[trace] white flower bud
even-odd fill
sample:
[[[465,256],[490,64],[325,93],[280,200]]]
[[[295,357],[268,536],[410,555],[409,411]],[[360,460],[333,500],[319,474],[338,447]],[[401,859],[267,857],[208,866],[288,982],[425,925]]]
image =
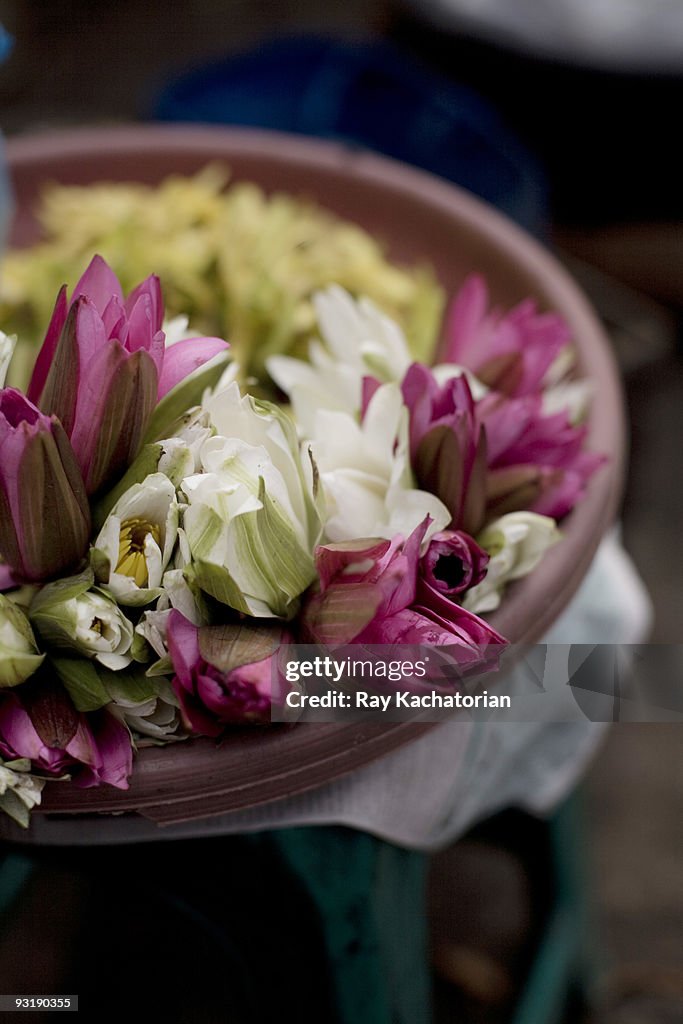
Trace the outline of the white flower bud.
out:
[[[492,611],[499,606],[502,594],[508,583],[528,575],[538,564],[547,550],[559,540],[561,536],[554,519],[524,510],[506,514],[488,525],[476,540],[491,556],[484,579],[464,595],[463,606],[476,615]]]
[[[117,502],[107,519],[93,547],[91,559],[99,581],[107,592],[123,605],[139,607],[150,603],[161,595],[163,574],[171,558],[177,537],[179,511],[173,482],[164,473],[155,473],[129,489]]]
[[[17,686],[33,675],[45,658],[39,651],[29,622],[23,611],[6,597],[0,594],[0,688]]]

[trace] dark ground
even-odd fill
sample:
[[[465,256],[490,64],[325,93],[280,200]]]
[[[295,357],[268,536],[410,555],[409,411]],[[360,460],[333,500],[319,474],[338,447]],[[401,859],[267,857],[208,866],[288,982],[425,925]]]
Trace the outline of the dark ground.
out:
[[[630,473],[623,511],[625,542],[651,592],[656,610],[655,641],[681,642],[683,546],[680,542],[683,502],[680,466],[683,429],[683,362],[675,344],[683,303],[683,227],[679,195],[667,195],[633,167],[630,157],[639,150],[638,123],[613,141],[621,150],[592,151],[581,164],[594,165],[604,180],[611,161],[620,167],[620,197],[590,193],[590,173],[573,186],[562,175],[562,139],[556,132],[552,152],[539,120],[536,141],[548,160],[562,222],[555,225],[564,249],[657,300],[658,306],[641,305],[641,295],[616,296],[609,315],[627,376],[632,442]],[[137,116],[154,86],[170,72],[201,60],[249,46],[268,34],[305,29],[336,31],[353,38],[392,27],[391,10],[380,0],[331,5],[302,0],[293,3],[204,0],[90,3],[85,0],[54,0],[49,4],[7,0],[0,2],[0,19],[18,37],[14,54],[0,73],[1,124],[7,134],[46,126],[128,120]],[[600,1024],[672,1024],[683,1019],[683,787],[682,730],[678,725],[621,725],[614,728],[588,774],[586,842],[605,953],[602,975],[606,1000]],[[441,65],[453,44],[452,68],[481,85],[483,73],[465,44],[441,40],[435,50]],[[600,307],[611,290],[589,270],[586,281]],[[646,152],[653,167],[673,159],[663,135],[657,152]],[[486,91],[510,105],[510,89],[488,77]],[[520,129],[533,142],[534,120],[526,115]],[[582,142],[580,129],[573,123],[572,154]],[[630,189],[633,197],[633,216],[623,204]],[[580,216],[584,197],[590,225]],[[599,137],[593,122],[592,147]]]

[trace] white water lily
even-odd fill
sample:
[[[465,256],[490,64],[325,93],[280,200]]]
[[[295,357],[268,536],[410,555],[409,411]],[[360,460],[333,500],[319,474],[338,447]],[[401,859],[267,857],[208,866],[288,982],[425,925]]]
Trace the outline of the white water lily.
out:
[[[550,415],[567,410],[571,424],[576,425],[585,420],[594,396],[593,382],[589,379],[580,379],[578,380],[569,380],[555,385],[543,393],[543,411],[545,415]]]
[[[573,426],[581,423],[586,417],[594,396],[593,380],[572,376],[577,360],[577,354],[573,345],[567,345],[558,354],[545,374],[542,398],[544,415],[550,415],[566,411]]]
[[[94,544],[91,559],[100,583],[120,604],[139,607],[150,603],[161,595],[164,572],[170,561],[177,538],[179,510],[174,483],[164,473],[154,473],[146,478],[143,483],[133,485],[115,504]]]
[[[313,300],[321,332],[329,351],[336,362],[353,366],[363,373],[371,373],[382,381],[390,381],[402,377],[412,361],[407,342],[402,330],[397,323],[383,313],[373,302],[366,298],[355,300],[341,287],[335,285],[316,294]]]
[[[85,657],[94,659],[107,668],[117,671],[127,667],[132,659],[130,650],[134,634],[133,625],[107,593],[97,588],[92,589],[93,573],[89,570],[78,576],[61,580],[43,587],[34,600],[30,609],[31,622],[46,643],[58,650],[74,650]]]
[[[133,732],[136,748],[184,739],[187,735],[181,732],[181,719],[178,700],[169,681],[160,677],[153,680],[147,680],[154,692],[140,700],[135,693],[128,693],[123,686],[117,691],[114,680],[112,687],[112,702],[108,709]]]
[[[487,395],[490,390],[486,385],[481,382],[471,370],[458,364],[450,363],[438,364],[431,368],[432,373],[437,383],[442,386],[455,378],[463,376],[467,379],[474,400],[478,401]]]
[[[321,532],[320,508],[316,493],[316,473],[307,451],[301,452],[293,424],[276,406],[241,395],[234,380],[205,400],[204,405],[218,434],[205,442],[200,452],[203,471],[183,481],[182,489],[188,506],[184,514],[184,529],[190,551],[191,565],[185,570],[187,578],[220,601],[246,614],[290,618],[297,611],[297,598],[315,578],[313,551]]]
[[[426,545],[432,535],[447,526],[451,517],[445,506],[435,495],[416,489],[410,465],[408,435],[408,412],[397,384],[385,384],[373,395],[361,424],[350,414],[323,410],[316,416],[314,452],[328,508],[325,532],[329,540],[336,542],[362,537],[384,537],[390,539],[399,533],[406,537],[429,515],[433,519],[424,541]]]
[[[68,610],[73,617],[72,636],[74,647],[82,653],[88,654],[107,668],[117,671],[127,666],[131,659],[129,652],[133,637],[133,626],[113,601],[103,594],[95,592],[89,592],[72,601]]]
[[[196,337],[199,332],[193,331],[189,328],[189,318],[185,315],[178,315],[171,318],[165,318],[162,327],[165,337],[165,347],[168,348],[181,341]]]
[[[34,674],[44,660],[44,655],[39,652],[31,626],[23,610],[16,604],[0,594],[0,688],[17,686]]]
[[[162,609],[149,610],[144,612],[135,628],[136,638],[135,645],[139,645],[140,639],[144,641],[159,659],[166,659],[168,655],[167,638],[167,624],[171,609],[169,603],[164,601],[166,606]]]
[[[309,347],[309,360],[305,361],[285,356],[273,356],[267,362],[268,373],[289,398],[302,437],[317,439],[316,417],[319,411],[337,411],[359,416],[362,404],[363,378],[370,376],[382,383],[401,382],[413,360],[405,337],[399,325],[384,314],[368,299],[355,300],[342,288],[333,286],[313,297],[323,343],[313,340]],[[432,369],[439,385],[454,377],[466,375],[475,399],[483,397],[489,390],[468,369],[455,364],[439,364]]]
[[[508,583],[528,575],[538,564],[548,549],[562,537],[553,518],[526,511],[519,511],[506,514],[488,525],[477,538],[477,542],[491,555],[485,578],[464,595],[463,605],[467,610],[479,614],[492,611],[499,606],[502,594]]]
[[[363,377],[372,376],[384,382],[402,379],[412,360],[405,337],[400,327],[367,299],[355,300],[340,286],[333,286],[313,297],[314,304],[324,345],[315,340],[310,345],[308,362],[284,356],[273,356],[267,362],[268,372],[290,400],[303,437],[313,437],[315,414],[324,409],[355,414],[361,409]]]
[[[0,809],[6,813],[23,828],[27,828],[29,824],[30,811],[41,802],[42,793],[46,780],[38,778],[30,774],[31,762],[27,757],[8,761],[0,760]]]
[[[17,335],[8,336],[4,332],[0,331],[0,389],[4,387],[11,362],[17,342]]]
[[[216,432],[211,424],[209,415],[205,410],[195,409],[186,415],[178,426],[174,436],[161,442],[162,452],[158,465],[158,471],[167,475],[177,487],[182,479],[200,470],[200,450],[205,441]]]

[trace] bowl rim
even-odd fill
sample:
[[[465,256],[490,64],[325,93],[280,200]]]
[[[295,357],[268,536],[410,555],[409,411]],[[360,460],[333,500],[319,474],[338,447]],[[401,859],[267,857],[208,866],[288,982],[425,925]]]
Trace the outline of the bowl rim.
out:
[[[594,382],[595,397],[588,421],[588,446],[609,456],[609,462],[594,475],[584,499],[562,523],[563,541],[550,550],[537,570],[508,589],[507,598],[489,620],[493,627],[520,646],[537,641],[570,600],[587,570],[602,537],[613,522],[622,492],[625,462],[625,422],[622,392],[613,353],[595,313],[569,274],[547,249],[498,211],[460,187],[418,169],[356,147],[318,139],[259,129],[188,125],[135,124],[118,127],[77,128],[11,137],[6,146],[10,179],[18,179],[56,161],[75,162],[88,151],[100,161],[155,152],[193,156],[204,150],[216,159],[249,160],[316,170],[324,178],[344,177],[360,187],[386,190],[457,222],[495,248],[537,282],[544,304],[566,316],[575,337],[582,374]],[[270,727],[262,733],[230,731],[218,745],[202,738],[161,748],[147,748],[138,752],[130,790],[79,790],[72,786],[48,786],[39,813],[79,813],[136,809],[161,824],[237,811],[316,788],[375,760],[430,728],[434,723],[361,723]],[[202,787],[187,781],[196,766]]]

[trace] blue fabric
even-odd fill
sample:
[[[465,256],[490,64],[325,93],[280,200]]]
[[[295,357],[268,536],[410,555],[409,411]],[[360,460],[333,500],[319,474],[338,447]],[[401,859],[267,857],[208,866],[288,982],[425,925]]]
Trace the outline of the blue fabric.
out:
[[[12,203],[2,136],[0,134],[0,254],[5,246],[12,211]],[[13,40],[0,23],[0,63],[2,63],[13,47]]]
[[[0,23],[0,63],[5,59],[11,50],[13,45],[13,38],[4,28]]]
[[[328,39],[299,37],[274,40],[242,55],[193,70],[166,85],[153,108],[153,116],[160,120],[256,126],[334,139],[363,146],[430,171],[467,188],[494,205],[534,233],[542,233],[546,217],[547,198],[544,177],[536,163],[503,122],[495,110],[474,92],[426,69],[386,42],[350,44]]]

